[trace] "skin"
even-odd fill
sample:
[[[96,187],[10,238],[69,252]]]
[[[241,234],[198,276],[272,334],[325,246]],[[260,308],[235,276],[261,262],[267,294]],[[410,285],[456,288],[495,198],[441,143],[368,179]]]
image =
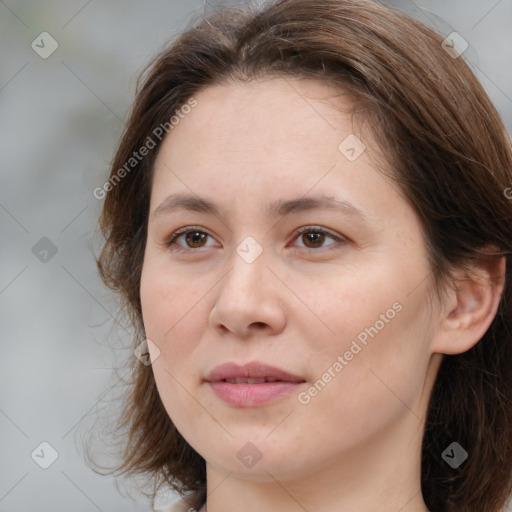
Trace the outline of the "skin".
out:
[[[254,82],[210,86],[195,96],[198,104],[165,138],[155,164],[146,250],[141,281],[141,300],[146,334],[159,350],[152,349],[154,375],[164,406],[178,430],[207,463],[208,512],[279,510],[283,511],[426,512],[420,489],[420,454],[427,404],[443,354],[465,352],[483,336],[497,311],[503,280],[487,286],[489,275],[504,275],[504,260],[481,263],[480,280],[464,279],[457,292],[449,290],[442,302],[433,297],[431,275],[426,258],[425,241],[418,216],[394,184],[375,169],[375,162],[383,164],[368,133],[356,132],[348,111],[350,100],[331,87],[315,80],[271,78]],[[232,407],[216,397],[204,379],[215,366],[228,361],[261,361],[277,366],[306,380],[299,390],[305,392],[348,350],[363,330],[374,325],[397,302],[402,309],[306,404],[299,402],[297,392],[262,407]],[[365,221],[344,212],[319,209],[291,213],[281,218],[265,214],[268,202],[325,194],[349,201],[363,212]],[[181,209],[153,214],[167,197],[178,192],[215,201],[226,216]],[[352,132],[363,141],[367,149],[352,162],[337,147]],[[184,236],[168,247],[166,243],[175,231],[188,225],[209,235],[191,247]],[[250,264],[235,251],[248,235],[256,239],[263,252]],[[262,456],[250,469],[237,458],[237,452],[250,441]],[[341,239],[326,237],[314,243],[315,227],[322,227]],[[312,226],[308,236],[295,233],[302,226]],[[454,279],[468,277],[456,269]]]

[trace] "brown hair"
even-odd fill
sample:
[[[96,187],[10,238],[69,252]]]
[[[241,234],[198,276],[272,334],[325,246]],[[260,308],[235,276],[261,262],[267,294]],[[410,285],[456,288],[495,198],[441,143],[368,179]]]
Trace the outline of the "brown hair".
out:
[[[258,10],[229,8],[208,17],[185,32],[141,73],[132,113],[112,164],[111,180],[158,128],[199,91],[209,85],[276,75],[313,78],[336,85],[354,98],[354,111],[367,119],[381,151],[392,167],[392,176],[422,219],[431,269],[436,285],[443,283],[454,267],[469,266],[493,246],[496,255],[507,257],[506,283],[496,317],[482,339],[466,353],[444,356],[429,403],[422,452],[422,494],[428,509],[438,512],[498,512],[512,491],[512,202],[504,192],[512,183],[512,151],[502,120],[463,58],[454,58],[442,49],[443,38],[416,20],[368,0],[279,0]],[[118,425],[127,438],[119,470],[121,474],[146,474],[154,484],[154,493],[165,482],[178,491],[206,490],[205,463],[174,427],[160,400],[151,368],[132,358],[132,378]],[[108,188],[99,225],[106,240],[97,264],[104,283],[119,293],[136,332],[134,347],[144,339],[139,288],[145,245],[153,164],[158,146]],[[455,470],[441,458],[442,451],[455,440],[469,453],[469,458]]]

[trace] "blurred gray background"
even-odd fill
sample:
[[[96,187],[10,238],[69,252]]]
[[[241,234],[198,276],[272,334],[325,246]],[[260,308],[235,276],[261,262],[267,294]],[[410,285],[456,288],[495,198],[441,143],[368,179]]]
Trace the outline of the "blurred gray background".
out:
[[[3,239],[1,263],[0,300],[2,327],[0,402],[1,453],[0,512],[123,511],[149,511],[149,501],[135,491],[132,500],[123,489],[117,490],[114,479],[95,474],[85,465],[78,433],[89,430],[93,416],[108,403],[115,378],[112,368],[131,355],[129,334],[115,322],[116,302],[99,281],[93,255],[101,243],[94,226],[102,204],[93,195],[94,188],[102,186],[108,175],[108,167],[132,102],[136,76],[148,59],[190,24],[196,15],[213,10],[219,2],[163,0],[90,0],[56,1],[0,0],[0,163],[1,167],[0,218]],[[455,30],[470,44],[464,54],[503,117],[510,134],[512,124],[512,0],[407,0],[387,2],[427,22],[446,36]],[[161,502],[172,501],[174,495],[162,495]]]

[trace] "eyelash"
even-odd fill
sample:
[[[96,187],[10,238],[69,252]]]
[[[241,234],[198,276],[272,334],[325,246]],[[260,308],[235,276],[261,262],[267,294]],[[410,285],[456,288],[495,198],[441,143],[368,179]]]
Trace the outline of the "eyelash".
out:
[[[205,247],[195,248],[179,246],[176,241],[180,236],[185,235],[191,232],[198,232],[214,238],[206,231],[202,227],[189,226],[188,227],[182,228],[174,232],[166,242],[165,245],[169,250],[180,252],[195,252]],[[336,242],[346,243],[348,239],[346,239],[318,226],[304,226],[296,231],[294,235],[294,239],[299,238],[302,234],[310,232],[323,234],[331,238]],[[335,250],[330,246],[338,246],[335,242],[326,246],[317,248],[300,247],[300,249],[317,252],[322,249],[324,251]]]

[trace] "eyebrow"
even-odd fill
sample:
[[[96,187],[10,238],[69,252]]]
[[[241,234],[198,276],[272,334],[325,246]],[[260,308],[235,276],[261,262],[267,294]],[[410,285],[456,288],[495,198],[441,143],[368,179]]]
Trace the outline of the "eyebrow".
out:
[[[292,213],[321,209],[336,211],[363,221],[367,222],[367,218],[359,208],[349,201],[338,199],[332,196],[322,195],[303,197],[286,200],[279,200],[267,205],[266,211],[269,216],[274,217],[283,217]],[[216,204],[213,201],[193,195],[181,194],[172,194],[162,201],[160,205],[156,208],[152,216],[155,217],[181,209],[209,214],[223,218],[227,217],[226,213]]]

